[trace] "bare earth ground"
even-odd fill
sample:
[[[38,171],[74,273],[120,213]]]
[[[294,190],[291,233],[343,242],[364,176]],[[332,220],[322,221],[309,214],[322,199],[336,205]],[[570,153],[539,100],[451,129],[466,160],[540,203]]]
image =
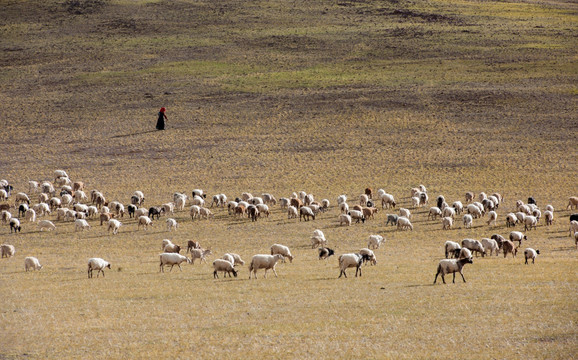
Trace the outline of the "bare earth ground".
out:
[[[22,233],[13,235],[6,224],[0,228],[0,242],[16,245],[16,256],[0,261],[0,358],[252,358],[512,358],[571,358],[578,352],[576,324],[577,250],[568,233],[567,197],[577,195],[576,3],[559,1],[492,2],[432,1],[250,2],[224,1],[0,1],[0,106],[2,113],[0,176],[20,191],[28,192],[28,180],[53,180],[54,169],[65,169],[71,177],[126,205],[135,189],[145,192],[148,207],[170,201],[175,190],[189,194],[195,188],[234,199],[243,192],[274,194],[279,199],[301,189],[332,202],[331,210],[310,223],[291,219],[276,205],[271,216],[256,223],[228,216],[226,209],[214,209],[215,220],[191,221],[188,209],[173,216],[180,224],[178,232],[167,233],[163,217],[149,231],[138,230],[135,220],[124,218],[120,234],[112,237],[95,219],[89,232],[75,232],[72,223],[55,222],[57,231],[47,233],[24,221]],[[496,233],[508,236],[503,217],[529,196],[535,196],[542,211],[547,203],[555,206],[555,225],[527,232],[529,241],[521,246],[541,249],[536,264],[525,266],[523,256],[478,258],[464,270],[468,283],[431,286],[445,240],[480,239]],[[365,224],[339,227],[336,196],[347,193],[352,206],[367,186],[393,194],[401,206],[412,209],[415,231],[401,232],[385,225],[387,209]],[[427,210],[441,193],[450,201],[463,200],[466,191],[504,194],[497,228],[475,219],[473,229],[464,229],[458,218],[456,228],[442,232],[439,220],[427,220]],[[211,261],[227,252],[237,252],[248,262],[253,254],[267,253],[274,242],[288,245],[297,259],[277,267],[278,276],[249,281],[247,266],[241,267],[239,278],[213,280]],[[338,255],[365,247],[370,233],[387,237],[385,246],[377,250],[378,265],[363,267],[362,278],[338,279],[337,258],[319,261],[309,239],[314,229],[321,228]],[[160,243],[166,237],[181,245],[194,238],[214,251],[207,264],[184,265],[182,271],[158,274]],[[98,256],[113,263],[105,278],[86,280],[86,260]],[[411,208],[410,188],[424,183],[432,200],[425,208]],[[25,256],[37,256],[45,268],[33,274],[22,271]],[[167,131],[153,130],[159,107],[167,107]]]

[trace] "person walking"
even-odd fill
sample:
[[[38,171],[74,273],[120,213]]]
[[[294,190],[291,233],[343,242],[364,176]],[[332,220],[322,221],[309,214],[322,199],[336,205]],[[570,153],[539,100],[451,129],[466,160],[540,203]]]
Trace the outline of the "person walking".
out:
[[[165,107],[162,107],[159,112],[158,116],[158,120],[156,125],[156,129],[159,130],[164,130],[165,128],[165,119],[169,120],[165,114],[165,110],[166,111]]]

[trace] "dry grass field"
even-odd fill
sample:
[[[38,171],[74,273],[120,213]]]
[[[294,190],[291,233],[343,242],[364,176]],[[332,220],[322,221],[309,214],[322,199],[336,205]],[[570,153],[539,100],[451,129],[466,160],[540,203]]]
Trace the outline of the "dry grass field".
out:
[[[135,189],[145,192],[147,207],[171,201],[173,193],[202,188],[209,196],[223,192],[232,200],[243,192],[287,197],[300,190],[331,201],[331,209],[310,222],[288,219],[285,211],[274,205],[271,216],[254,222],[229,216],[226,209],[213,208],[214,220],[191,220],[188,209],[174,214],[180,225],[176,232],[167,232],[163,216],[146,232],[125,215],[119,235],[113,236],[93,218],[88,232],[75,232],[73,223],[57,221],[54,232],[40,232],[35,224],[22,221],[22,233],[12,235],[8,225],[0,224],[0,242],[16,246],[16,256],[0,261],[0,359],[253,358],[298,359],[442,359],[451,358],[498,359],[570,359],[578,355],[578,251],[568,233],[568,196],[577,196],[578,146],[576,29],[578,5],[571,1],[380,0],[305,1],[1,0],[0,9],[0,105],[2,116],[0,178],[8,180],[18,192],[28,192],[28,180],[54,180],[54,170],[60,169],[111,199],[128,204]],[[531,195],[543,211],[547,203],[555,207],[555,223],[549,227],[542,221],[522,246],[541,250],[535,264],[524,266],[524,257],[478,257],[463,270],[467,281],[432,285],[445,241],[510,234],[503,218]],[[427,211],[438,195],[464,202],[465,191],[499,193],[505,196],[496,228],[477,218],[472,229],[465,229],[458,218],[454,229],[442,231],[440,220],[427,220]],[[278,275],[249,280],[247,265],[239,268],[239,277],[213,279],[211,262],[227,252],[237,252],[248,263],[253,254],[268,253],[273,242],[289,245],[296,259],[277,266]],[[309,241],[314,229],[322,229],[337,255],[366,248],[369,234],[380,234],[388,240],[377,252],[377,266],[363,266],[363,277],[338,278],[337,256],[321,262]],[[364,224],[339,227],[336,199],[346,193],[352,206],[366,187],[382,188],[398,200],[397,209],[383,210]],[[182,245],[192,238],[213,251],[206,264],[183,265],[182,271],[159,273],[158,256],[163,238]],[[387,213],[397,213],[400,206],[412,210],[414,231],[401,231],[385,226]],[[113,264],[104,277],[87,279],[86,264],[90,257],[102,257]],[[413,209],[409,189],[420,184],[427,186],[430,205]],[[153,130],[159,107],[167,107],[167,131]],[[24,272],[24,257],[36,256],[45,268],[36,272]]]

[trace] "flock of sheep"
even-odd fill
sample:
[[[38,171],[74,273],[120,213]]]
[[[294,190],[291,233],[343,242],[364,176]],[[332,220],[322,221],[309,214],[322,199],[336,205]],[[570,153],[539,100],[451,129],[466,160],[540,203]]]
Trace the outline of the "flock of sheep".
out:
[[[92,190],[86,195],[84,182],[72,182],[64,170],[56,170],[53,182],[47,181],[41,182],[29,181],[28,193],[18,192],[13,195],[14,189],[6,180],[0,180],[0,215],[2,223],[10,225],[10,233],[22,230],[21,218],[36,224],[41,231],[56,229],[55,223],[46,219],[37,222],[37,218],[56,213],[56,221],[74,221],[75,231],[84,231],[92,228],[87,220],[98,217],[101,225],[107,224],[107,231],[115,236],[123,225],[119,219],[125,216],[136,219],[137,229],[142,228],[146,231],[161,215],[170,216],[176,211],[184,211],[188,202],[191,219],[213,219],[214,215],[207,203],[206,196],[201,189],[193,189],[191,198],[182,193],[174,193],[172,201],[148,208],[144,208],[145,196],[141,191],[135,191],[126,207],[120,201],[108,201],[100,191]],[[225,194],[213,195],[210,207],[226,207],[229,215],[256,221],[271,214],[270,207],[278,204],[287,214],[287,218],[313,222],[317,215],[330,209],[330,202],[327,198],[317,202],[312,195],[302,191],[287,198],[277,199],[267,192],[260,197],[245,193],[229,202]],[[505,258],[510,253],[514,258],[527,235],[519,231],[511,231],[508,240],[498,234],[480,240],[464,239],[461,244],[449,240],[445,244],[445,259],[440,260],[434,282],[441,276],[444,283],[446,274],[460,274],[465,283],[463,272],[464,264],[473,263],[472,251],[482,256],[503,253]],[[498,192],[488,196],[482,192],[477,197],[469,191],[465,195],[465,205],[460,201],[454,201],[450,206],[442,195],[437,197],[435,206],[429,208],[427,220],[436,220],[439,216],[443,230],[453,229],[456,216],[462,216],[462,222],[465,228],[471,228],[475,219],[481,219],[487,215],[486,225],[495,226],[498,218],[497,211],[504,199]],[[394,209],[397,205],[394,196],[380,189],[375,193],[368,187],[353,206],[347,203],[347,195],[340,195],[337,199],[339,214],[337,220],[343,227],[373,219],[379,210]],[[520,199],[516,203],[516,212],[506,213],[505,220],[507,228],[523,223],[524,231],[532,231],[543,217],[546,226],[552,225],[554,218],[554,207],[547,205],[543,213],[531,196],[525,204]],[[193,263],[197,259],[206,263],[206,256],[211,254],[211,250],[202,248],[198,242],[189,240],[186,252],[190,257],[180,254],[181,247],[168,240],[163,240],[161,248],[159,271],[164,272],[165,266],[175,267],[184,262]],[[340,272],[339,277],[346,276],[346,268],[356,268],[356,276],[361,276],[362,264],[369,262],[374,265],[378,262],[372,249],[378,249],[386,240],[380,235],[369,235],[368,246],[355,253],[342,254],[338,257]],[[256,277],[257,270],[264,269],[265,278],[269,269],[277,276],[275,268],[277,262],[295,258],[287,246],[275,243],[270,249],[270,254],[258,254],[253,256],[249,264],[249,278]],[[236,277],[238,272],[234,266],[246,264],[238,254],[228,253],[213,261],[214,277],[218,279],[218,273]],[[397,213],[387,214],[386,225],[397,226],[397,231],[414,230],[410,209],[400,207]],[[318,249],[320,261],[334,255],[334,250],[327,247],[327,240],[321,230],[315,230],[311,238],[311,246]],[[411,188],[411,201],[413,208],[428,206],[429,198],[426,187]],[[97,278],[107,268],[111,268],[110,263],[100,258],[91,258],[88,262],[88,278],[92,277],[93,271],[97,270]],[[578,249],[578,213],[570,216],[570,232]],[[36,257],[25,257],[25,270],[40,270],[42,266]],[[0,249],[2,258],[14,256],[16,248],[9,244],[1,244]],[[525,263],[530,259],[534,262],[540,251],[527,247],[524,251]],[[165,221],[168,232],[178,230],[178,222],[169,216]],[[578,209],[578,197],[570,197],[567,209]],[[32,196],[37,196],[37,203],[32,205]],[[376,203],[381,203],[381,209],[377,208]],[[13,204],[8,200],[13,196]]]

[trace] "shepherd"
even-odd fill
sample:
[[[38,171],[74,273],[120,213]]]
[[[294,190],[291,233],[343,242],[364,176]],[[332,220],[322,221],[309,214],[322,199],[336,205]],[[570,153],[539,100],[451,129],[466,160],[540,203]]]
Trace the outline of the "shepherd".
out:
[[[162,107],[159,112],[158,116],[158,120],[156,125],[156,129],[159,130],[164,130],[165,128],[165,119],[167,119],[168,121],[166,114],[165,116],[165,111],[166,111],[165,107]]]

